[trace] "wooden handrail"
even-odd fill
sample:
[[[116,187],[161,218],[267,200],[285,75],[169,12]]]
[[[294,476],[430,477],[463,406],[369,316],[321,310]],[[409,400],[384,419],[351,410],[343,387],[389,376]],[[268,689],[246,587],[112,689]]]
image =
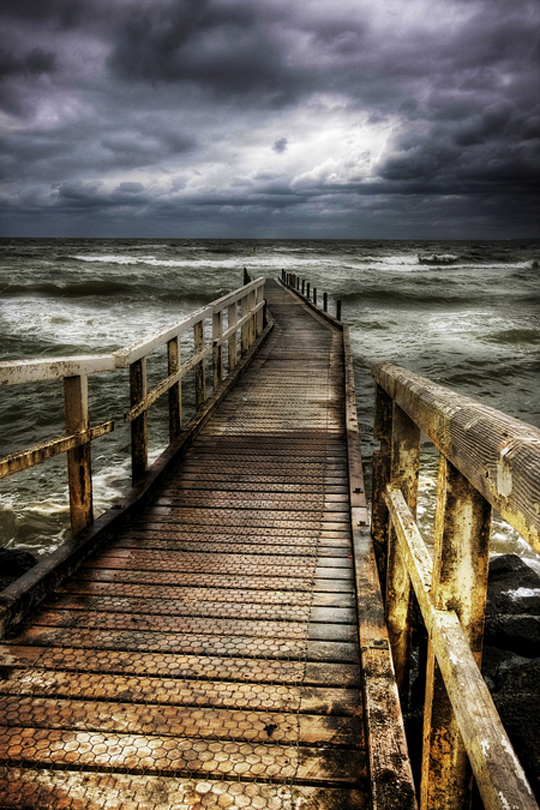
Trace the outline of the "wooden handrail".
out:
[[[429,637],[424,714],[420,809],[467,808],[470,802],[471,768],[486,809],[539,808],[514,752],[480,672],[488,573],[491,514],[492,506],[539,551],[540,517],[536,510],[540,476],[540,434],[539,430],[386,361],[373,364],[372,372],[377,385],[375,436],[381,443],[373,458],[372,536],[385,597],[385,610],[398,685],[403,702],[407,699],[412,619],[411,587],[415,593]],[[415,522],[419,473],[421,432],[425,433],[440,451],[433,556],[429,554]]]
[[[237,365],[239,334],[242,354],[246,353],[263,330],[264,281],[261,277],[195,311],[181,321],[132,344],[109,354],[0,362],[0,386],[51,380],[63,380],[66,421],[66,435],[12,454],[0,460],[0,479],[67,452],[71,526],[73,536],[91,524],[93,520],[90,444],[92,440],[113,431],[115,421],[109,420],[93,427],[89,424],[88,401],[88,379],[92,374],[130,368],[131,406],[124,418],[131,424],[132,482],[136,483],[145,475],[148,465],[148,439],[147,410],[165,393],[169,392],[169,434],[171,442],[179,435],[182,425],[182,398],[181,381],[189,371],[195,371],[196,407],[201,407],[206,398],[206,359],[211,357],[214,365],[213,388],[217,388],[224,380],[223,344],[228,346],[228,374]],[[167,376],[148,393],[146,367],[148,355],[167,345]],[[180,363],[180,337],[193,329],[193,356]],[[206,319],[212,323],[212,341],[206,345],[204,325]],[[224,329],[223,320],[224,312],[228,321]]]

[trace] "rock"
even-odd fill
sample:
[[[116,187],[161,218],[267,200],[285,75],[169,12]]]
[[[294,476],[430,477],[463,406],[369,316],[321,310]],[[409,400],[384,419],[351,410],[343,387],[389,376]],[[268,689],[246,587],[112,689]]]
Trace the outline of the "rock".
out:
[[[3,590],[25,573],[36,564],[37,560],[31,553],[22,550],[12,549],[0,548],[0,590]]]
[[[516,555],[503,555],[493,559],[490,563],[484,639],[485,644],[531,658],[540,657],[540,577]]]
[[[504,726],[538,801],[540,797],[540,700],[540,577],[516,555],[504,555],[494,558],[490,563],[486,609],[486,619],[482,671]]]

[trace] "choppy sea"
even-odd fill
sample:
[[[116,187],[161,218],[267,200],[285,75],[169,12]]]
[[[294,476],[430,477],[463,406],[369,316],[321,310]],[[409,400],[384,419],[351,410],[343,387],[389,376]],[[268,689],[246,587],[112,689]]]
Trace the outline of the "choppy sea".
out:
[[[385,358],[540,428],[540,241],[493,242],[221,240],[0,239],[0,361],[114,351],[182,318],[198,307],[241,285],[244,266],[252,276],[278,276],[284,268],[329,293],[331,312],[337,298],[342,299],[343,319],[350,326],[365,466],[369,485],[371,466],[374,394],[369,364]],[[56,459],[0,482],[0,545],[21,548],[43,556],[67,538],[69,522],[64,458]],[[95,511],[99,513],[119,499],[129,488],[129,435],[121,420],[129,404],[125,372],[115,372],[90,382],[91,422],[114,418],[118,429],[93,444]],[[4,387],[0,392],[1,456],[63,433],[63,406],[60,382]],[[519,536],[495,516],[491,549],[496,553],[519,551],[540,571],[540,563]],[[436,457],[427,444],[423,448],[422,491],[432,492],[436,474]],[[420,501],[420,525],[428,536],[434,512],[427,494]],[[164,431],[151,425],[152,458],[156,458],[167,441]]]

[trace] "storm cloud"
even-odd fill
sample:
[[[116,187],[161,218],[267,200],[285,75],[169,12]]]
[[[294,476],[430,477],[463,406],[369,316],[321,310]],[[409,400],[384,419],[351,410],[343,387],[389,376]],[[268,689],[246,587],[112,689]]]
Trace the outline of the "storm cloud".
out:
[[[308,0],[298,5],[280,0],[25,0],[5,0],[0,15],[5,45],[0,52],[0,208],[4,235],[235,236],[478,238],[537,236],[540,217],[540,10],[536,0]]]

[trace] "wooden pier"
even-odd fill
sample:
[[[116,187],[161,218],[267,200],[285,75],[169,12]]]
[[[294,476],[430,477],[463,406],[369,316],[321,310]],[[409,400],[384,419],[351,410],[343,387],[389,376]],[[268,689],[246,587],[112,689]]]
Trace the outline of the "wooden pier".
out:
[[[393,647],[401,689],[406,666],[400,611],[389,613],[389,636],[374,554],[391,520],[393,544],[400,542],[404,559],[411,544],[409,577],[430,591],[428,564],[416,571],[411,486],[419,467],[410,450],[389,452],[410,434],[392,438],[392,414],[378,410],[381,451],[376,472],[383,494],[377,502],[374,551],[365,499],[348,332],[336,319],[313,306],[294,277],[285,284],[265,282],[266,323],[263,319],[262,284],[249,282],[240,294],[225,297],[185,323],[194,330],[194,356],[181,364],[178,328],[109,356],[58,361],[53,371],[39,362],[4,372],[27,382],[53,373],[64,379],[67,436],[3,460],[4,475],[66,450],[68,457],[74,538],[0,595],[3,642],[0,651],[0,808],[183,810],[205,808],[265,808],[282,810],[414,810],[416,801],[391,653]],[[86,390],[88,374],[130,367],[134,488],[121,507],[92,522],[89,442],[112,429],[112,423],[89,427]],[[511,803],[497,792],[508,771],[483,762],[472,762],[476,775],[486,773],[485,807],[536,808],[518,767],[510,778]],[[148,471],[147,409],[164,392],[169,394],[171,446]],[[439,660],[453,659],[438,635],[457,631],[445,611],[421,596]],[[150,393],[146,386],[146,353],[166,341],[168,348],[168,378]],[[198,412],[186,428],[181,421],[181,380],[190,370],[196,374]],[[206,357],[213,359],[213,395],[206,397]],[[422,807],[461,806],[432,800],[423,790]],[[398,592],[399,570],[380,571]],[[409,504],[392,493],[399,475]],[[212,317],[212,340],[206,343],[203,321]],[[228,376],[224,374],[224,348],[228,357]],[[400,596],[409,603],[409,583]],[[476,675],[467,658],[468,678]],[[497,724],[484,733],[500,734]],[[472,749],[479,743],[471,730]]]

